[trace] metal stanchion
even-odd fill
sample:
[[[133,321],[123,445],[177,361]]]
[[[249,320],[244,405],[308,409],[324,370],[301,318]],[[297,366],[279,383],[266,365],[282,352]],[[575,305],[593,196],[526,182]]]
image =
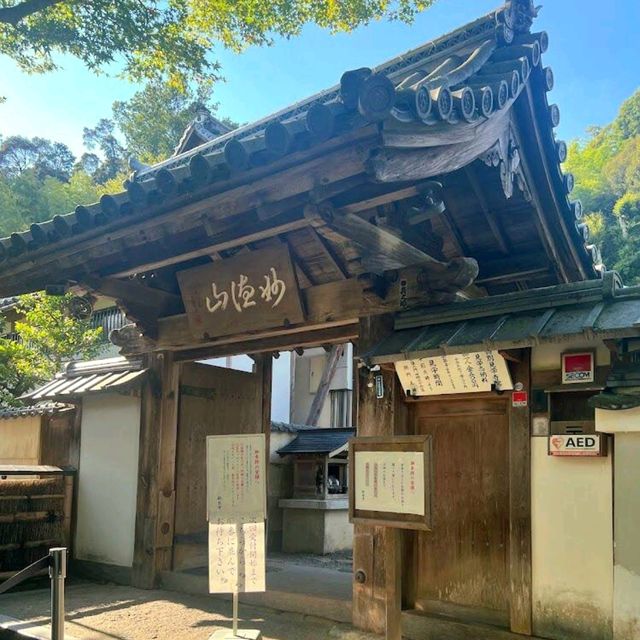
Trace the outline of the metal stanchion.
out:
[[[50,549],[50,560],[49,573],[51,581],[51,640],[64,640],[65,607],[64,596],[65,581],[67,570],[67,549],[63,547]]]

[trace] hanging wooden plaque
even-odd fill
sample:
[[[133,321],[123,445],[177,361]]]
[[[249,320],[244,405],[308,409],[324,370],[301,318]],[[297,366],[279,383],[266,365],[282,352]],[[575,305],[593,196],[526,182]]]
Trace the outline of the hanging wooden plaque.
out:
[[[234,334],[240,334],[268,328],[298,324],[305,320],[296,276],[288,248],[284,246],[252,252],[180,272],[177,276],[192,333],[199,338],[208,338]]]
[[[394,436],[390,437],[359,437],[349,441],[349,487],[350,493],[349,508],[350,522],[399,528],[430,530],[432,526],[432,459],[431,436]]]

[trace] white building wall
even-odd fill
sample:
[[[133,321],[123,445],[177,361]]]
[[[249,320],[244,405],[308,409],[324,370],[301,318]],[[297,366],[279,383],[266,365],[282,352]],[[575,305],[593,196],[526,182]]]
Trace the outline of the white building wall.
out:
[[[298,424],[305,424],[329,355],[322,348],[306,349],[303,355],[292,355],[291,378],[292,383],[291,396],[291,422]],[[330,385],[330,391],[342,390],[344,389],[352,391],[353,383],[353,347],[350,343],[345,345],[344,352],[338,363],[334,376]],[[327,427],[336,426],[331,424],[331,393],[329,392],[323,405],[316,425],[311,426]],[[348,426],[352,426],[348,420]]]
[[[126,567],[132,566],[133,560],[139,450],[140,398],[110,394],[97,396],[88,396],[83,400],[80,461],[78,485],[77,522],[74,556],[79,559]]]
[[[607,640],[611,638],[612,618],[613,582],[612,458],[562,458],[547,456],[547,437],[533,437],[532,442],[532,587],[534,634],[543,637],[567,640]]]
[[[603,432],[613,434],[615,462],[614,469],[614,526],[615,536],[614,581],[614,640],[640,640],[640,407],[624,410],[596,410],[596,430]]]

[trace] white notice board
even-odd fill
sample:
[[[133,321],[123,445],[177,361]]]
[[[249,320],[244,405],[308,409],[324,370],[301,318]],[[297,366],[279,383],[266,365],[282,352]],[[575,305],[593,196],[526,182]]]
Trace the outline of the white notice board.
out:
[[[355,455],[355,510],[374,511],[401,514],[425,515],[424,453],[415,451],[357,451]]]
[[[398,377],[407,395],[418,396],[427,396],[491,391],[492,387],[498,390],[511,390],[513,386],[507,365],[502,355],[497,351],[484,351],[461,354],[431,357],[395,362]]]
[[[207,505],[209,560],[209,593],[233,593],[265,591],[265,585],[266,450],[264,434],[238,434],[226,436],[208,436],[206,444],[207,450]]]
[[[207,436],[207,488],[208,522],[215,523],[257,522],[266,518],[265,450],[265,434],[236,434],[238,435]]]
[[[209,593],[265,592],[265,530],[264,521],[235,524],[209,524]]]
[[[352,523],[421,530],[432,530],[432,484],[433,469],[431,435],[414,436],[359,437],[349,440],[349,516]]]

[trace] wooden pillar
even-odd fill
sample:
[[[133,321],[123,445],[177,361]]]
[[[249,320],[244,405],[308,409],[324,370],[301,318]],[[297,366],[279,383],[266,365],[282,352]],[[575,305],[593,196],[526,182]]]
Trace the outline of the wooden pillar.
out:
[[[510,607],[510,626],[512,631],[524,635],[532,635],[532,629],[531,508],[531,447],[530,424],[531,380],[531,349],[522,349],[519,354],[519,361],[512,364],[513,382],[522,384],[528,395],[529,400],[526,406],[514,407],[510,402],[509,417],[509,465],[510,487],[510,581],[511,592]]]
[[[146,355],[149,372],[141,390],[141,413],[137,505],[132,583],[140,588],[151,588],[155,586],[158,572],[171,569],[175,508],[175,477],[180,365],[174,363],[171,352]]]
[[[256,375],[260,376],[261,384],[261,424],[259,432],[265,433],[267,460],[269,456],[271,425],[271,409],[272,387],[272,376],[273,358],[271,354],[262,354],[256,357]]]
[[[361,629],[385,635],[388,640],[401,640],[401,532],[387,527],[355,525],[353,565],[354,574],[353,593],[353,625]],[[381,399],[376,398],[375,386],[370,386],[369,372],[363,367],[359,373],[357,388],[357,436],[382,436],[405,432],[403,421],[406,416],[396,375],[393,370],[383,370],[378,373],[383,377],[384,395]],[[359,353],[363,353],[393,331],[393,317],[387,315],[361,319],[358,346]]]

